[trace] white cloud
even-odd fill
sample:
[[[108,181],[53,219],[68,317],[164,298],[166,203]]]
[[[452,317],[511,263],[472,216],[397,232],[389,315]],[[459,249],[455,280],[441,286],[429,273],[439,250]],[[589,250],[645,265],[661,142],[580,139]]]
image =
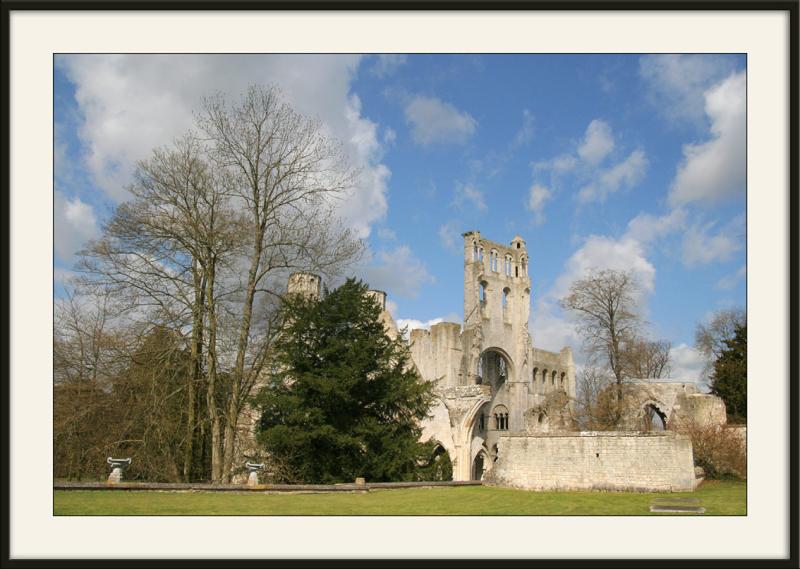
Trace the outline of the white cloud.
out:
[[[232,98],[238,98],[250,84],[279,85],[290,103],[301,113],[320,118],[327,132],[342,141],[352,164],[362,169],[363,176],[349,198],[341,201],[341,214],[362,237],[368,235],[371,225],[386,214],[389,170],[381,161],[383,149],[378,136],[378,125],[362,116],[360,100],[349,91],[360,62],[360,56],[347,55],[82,55],[58,56],[55,63],[61,66],[75,86],[75,97],[83,120],[78,133],[86,151],[85,160],[93,179],[106,194],[117,202],[128,198],[126,190],[133,165],[137,160],[147,157],[154,147],[166,144],[192,126],[192,112],[201,108],[203,98],[220,90]]]
[[[607,122],[600,119],[594,119],[588,125],[581,140],[577,142],[574,151],[561,154],[551,159],[534,163],[534,170],[538,172],[549,171],[555,174],[565,174],[576,170],[584,174],[594,172],[596,168],[615,148],[614,135],[611,127]]]
[[[414,319],[397,319],[397,325],[400,330],[407,327],[407,333],[415,329],[422,329],[429,330],[432,325],[437,324],[444,321],[444,319],[440,317],[425,321],[422,321]]]
[[[552,195],[549,189],[539,183],[533,184],[529,190],[528,198],[525,204],[526,208],[534,214],[534,223],[537,225],[541,224],[544,220],[544,204],[551,199]]]
[[[559,305],[559,300],[567,295],[572,284],[581,278],[585,278],[590,271],[606,269],[622,271],[630,271],[640,286],[637,301],[643,308],[647,296],[654,291],[656,270],[646,257],[646,247],[633,236],[630,231],[618,239],[600,235],[592,235],[585,239],[582,244],[565,263],[564,269],[550,288],[535,300],[529,327],[535,346],[550,350],[557,351],[566,346],[573,347],[576,364],[581,365],[587,360],[582,348],[582,340],[578,333],[573,315],[564,311]]]
[[[614,142],[611,127],[604,121],[595,118],[587,127],[584,137],[578,147],[577,152],[581,159],[589,164],[595,165],[602,161],[614,148]]]
[[[532,140],[534,132],[534,115],[527,109],[523,109],[523,116],[522,124],[514,139],[512,145],[515,146],[519,146],[527,143]]]
[[[97,236],[99,229],[96,216],[92,206],[82,201],[78,198],[68,198],[57,189],[54,194],[54,246],[56,255],[64,262],[71,262],[74,256],[85,244],[89,240]]]
[[[622,271],[630,271],[636,279],[644,294],[654,291],[656,268],[647,260],[645,248],[640,242],[629,237],[624,237],[617,239],[601,235],[590,235],[583,244],[566,262],[564,273],[557,279],[552,292],[557,299],[566,295],[571,284],[577,280],[584,277],[589,271],[607,269]]]
[[[638,215],[629,222],[626,237],[636,240],[643,244],[647,244],[656,239],[662,238],[683,228],[686,220],[687,215],[685,209],[675,209],[664,215],[660,216],[655,216],[643,213]]]
[[[554,174],[564,174],[573,170],[579,165],[579,160],[571,154],[566,153],[555,157],[549,160],[545,160],[534,163],[533,166],[535,172],[551,171]]]
[[[735,287],[738,283],[746,278],[746,265],[742,265],[735,273],[726,276],[720,279],[715,285],[715,289],[720,290],[729,290]]]
[[[582,340],[578,333],[573,315],[565,312],[559,305],[559,300],[567,295],[572,284],[578,280],[586,277],[589,271],[607,269],[622,271],[630,271],[640,286],[636,300],[644,308],[647,296],[654,291],[656,270],[647,258],[645,245],[629,234],[617,239],[601,235],[590,235],[567,261],[562,272],[556,279],[552,286],[535,301],[529,328],[536,346],[549,350],[557,351],[566,346],[573,347],[576,364],[581,365],[587,360],[582,348]]]
[[[450,221],[439,227],[438,234],[440,241],[446,250],[458,254],[462,253],[462,248],[463,244],[460,231],[458,230],[456,222]]]
[[[669,203],[675,206],[697,201],[716,202],[726,198],[744,195],[746,182],[746,77],[744,71],[729,77],[705,93],[705,111],[711,122],[711,139],[703,143],[684,145],[683,158],[670,188]]]
[[[398,319],[397,322],[398,329],[402,330],[407,327],[404,337],[408,340],[409,339],[411,330],[418,329],[430,330],[431,326],[443,322],[448,322],[461,323],[461,318],[455,314],[451,314],[444,317],[439,317],[424,321],[413,319]]]
[[[558,190],[560,177],[569,176],[574,182],[583,184],[575,197],[580,203],[603,202],[610,194],[633,187],[643,179],[649,163],[643,149],[636,149],[623,159],[615,164],[603,166],[615,149],[614,135],[610,125],[601,119],[594,119],[587,127],[582,139],[576,143],[574,151],[558,155],[551,159],[537,162],[533,164],[535,180],[542,172],[549,172],[551,176],[549,187],[551,191]]]
[[[670,363],[671,367],[670,378],[690,382],[699,382],[703,381],[702,374],[706,364],[706,359],[698,350],[684,343],[672,347],[670,351]]]
[[[621,162],[597,174],[597,179],[580,190],[577,197],[581,203],[602,202],[611,194],[623,189],[628,189],[634,186],[643,179],[648,165],[647,159],[643,150],[637,149]]]
[[[377,232],[378,237],[384,240],[391,241],[396,240],[397,238],[395,231],[389,228],[385,227],[380,227]]]
[[[704,119],[703,93],[711,86],[732,73],[735,68],[735,61],[729,57],[714,55],[659,54],[642,56],[640,60],[640,75],[644,81],[648,99],[657,111],[670,123],[687,123],[702,126]]]
[[[710,233],[716,224],[713,221],[702,226],[694,225],[688,228],[684,234],[683,247],[683,262],[688,267],[730,260],[735,252],[741,250],[745,242],[745,226],[743,217],[737,217],[714,234]]]
[[[427,270],[424,264],[416,257],[408,246],[400,245],[391,250],[382,250],[371,256],[372,263],[366,266],[362,266],[358,271],[359,275],[371,288],[386,291],[389,295],[413,298],[417,297],[422,285],[435,283],[435,279]]]
[[[454,194],[453,205],[459,209],[472,208],[482,211],[486,211],[488,209],[484,199],[483,193],[472,185],[468,184],[464,185],[459,183],[456,187]]]
[[[408,57],[404,54],[376,54],[374,62],[371,68],[371,72],[377,76],[382,78],[392,74],[400,67],[406,64]]]
[[[568,346],[573,348],[573,353],[577,363],[583,363],[583,355],[580,349],[581,339],[577,333],[575,323],[562,310],[557,304],[556,299],[545,296],[534,303],[529,324],[529,331],[531,335],[533,344],[537,348],[557,352]]]
[[[461,111],[451,104],[434,97],[428,97],[417,95],[410,99],[405,108],[405,115],[407,122],[411,125],[413,138],[419,144],[425,146],[438,143],[464,143],[472,136],[477,126],[477,121],[467,112]]]

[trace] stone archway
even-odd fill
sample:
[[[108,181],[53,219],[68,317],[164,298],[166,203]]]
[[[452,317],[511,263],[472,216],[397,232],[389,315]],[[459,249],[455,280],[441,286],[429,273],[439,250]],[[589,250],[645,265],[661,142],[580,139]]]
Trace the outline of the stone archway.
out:
[[[642,408],[642,430],[646,432],[657,431],[664,431],[668,429],[667,416],[658,404],[657,402],[649,401]]]
[[[477,373],[479,383],[491,386],[496,389],[508,381],[514,381],[513,365],[511,357],[503,349],[496,347],[490,347],[482,351],[478,360]]]
[[[483,448],[475,457],[472,463],[471,480],[482,480],[485,474],[491,468],[491,462],[488,455]]]

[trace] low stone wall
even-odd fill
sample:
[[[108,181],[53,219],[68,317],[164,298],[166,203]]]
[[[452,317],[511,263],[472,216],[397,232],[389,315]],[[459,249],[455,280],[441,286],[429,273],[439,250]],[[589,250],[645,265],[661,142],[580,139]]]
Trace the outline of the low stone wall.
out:
[[[568,433],[531,435],[525,434],[511,434],[500,437],[498,445],[498,459],[485,477],[486,483],[532,490],[592,490],[680,492],[694,490],[695,484],[692,445],[687,437],[670,432],[652,433],[610,432],[572,432]]]
[[[481,486],[481,481],[440,481],[418,482],[352,483],[326,484],[287,485],[279,484],[262,484],[254,485],[240,484],[172,483],[122,482],[116,483],[90,482],[76,482],[64,481],[54,483],[53,490],[69,490],[76,491],[97,490],[120,491],[166,491],[189,492],[193,491],[230,492],[302,493],[353,492],[367,492],[371,490],[386,489],[419,488],[469,486]]]

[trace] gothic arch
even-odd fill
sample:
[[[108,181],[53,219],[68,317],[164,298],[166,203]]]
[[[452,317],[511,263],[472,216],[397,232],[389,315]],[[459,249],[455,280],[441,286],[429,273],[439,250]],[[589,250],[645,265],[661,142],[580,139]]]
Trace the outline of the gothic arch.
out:
[[[491,468],[492,461],[491,460],[488,452],[485,447],[481,448],[472,461],[470,477],[473,480],[481,480],[486,472]]]
[[[479,383],[498,387],[508,381],[513,381],[516,376],[512,360],[505,350],[497,347],[489,347],[482,351],[478,361],[476,372],[480,378]]]
[[[641,407],[641,416],[642,430],[647,432],[652,431],[669,430],[667,413],[663,410],[669,408],[663,403],[654,399],[647,399]]]

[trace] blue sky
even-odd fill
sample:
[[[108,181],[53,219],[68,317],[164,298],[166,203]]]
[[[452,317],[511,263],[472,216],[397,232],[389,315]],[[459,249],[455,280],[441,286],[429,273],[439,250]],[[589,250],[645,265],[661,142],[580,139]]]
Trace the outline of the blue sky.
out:
[[[354,272],[388,293],[395,319],[412,326],[425,326],[438,319],[461,321],[463,296],[461,233],[477,228],[489,239],[508,243],[517,233],[527,241],[533,285],[532,333],[535,345],[549,349],[580,345],[571,321],[557,307],[557,299],[589,268],[631,269],[643,286],[642,304],[652,335],[673,342],[673,376],[694,379],[703,364],[692,346],[695,326],[717,308],[745,305],[745,175],[746,59],[737,55],[516,55],[144,56],[57,56],[54,81],[55,139],[55,272],[57,296],[83,242],[97,235],[114,205],[125,199],[132,164],[189,127],[202,97],[218,90],[236,96],[252,83],[278,83],[297,110],[320,118],[332,134],[343,140],[353,162],[362,168],[362,180],[341,208],[342,217],[369,242],[369,256]]]

